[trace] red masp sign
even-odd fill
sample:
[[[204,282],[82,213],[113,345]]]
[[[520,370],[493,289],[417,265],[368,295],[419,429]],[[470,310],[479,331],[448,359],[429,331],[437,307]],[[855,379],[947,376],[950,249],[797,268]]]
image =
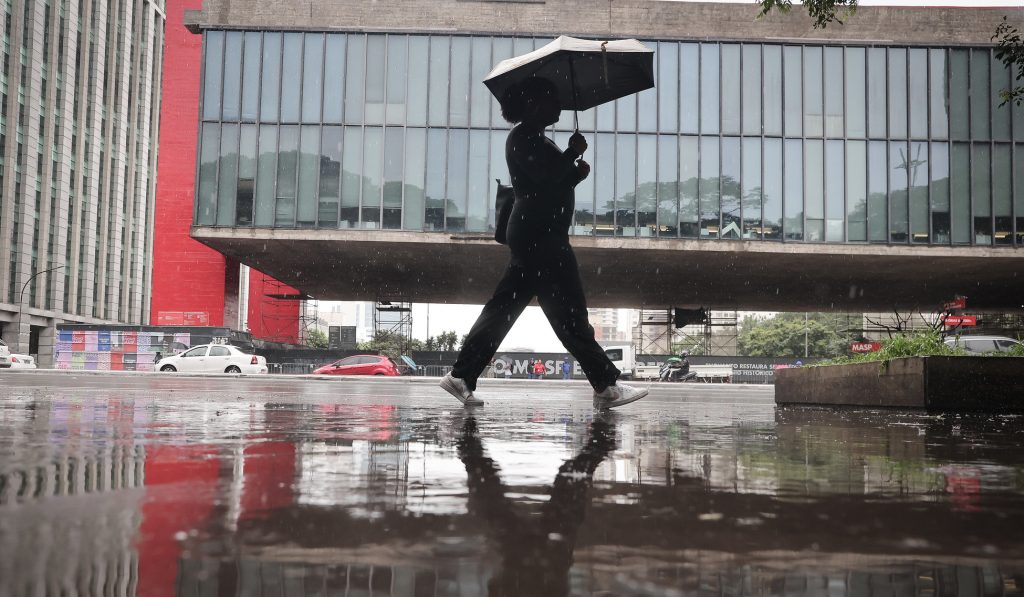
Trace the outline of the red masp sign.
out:
[[[961,326],[968,327],[977,325],[977,317],[975,316],[963,315],[965,316],[944,316],[943,321],[944,325],[949,326]]]
[[[944,310],[948,311],[961,310],[966,309],[966,297],[957,297],[952,301],[944,303]]]
[[[865,353],[876,352],[881,349],[881,342],[851,342],[850,348],[853,353]]]

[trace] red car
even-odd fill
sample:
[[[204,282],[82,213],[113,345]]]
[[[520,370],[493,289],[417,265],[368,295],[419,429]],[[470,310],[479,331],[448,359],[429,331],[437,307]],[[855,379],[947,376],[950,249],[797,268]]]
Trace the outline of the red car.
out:
[[[319,367],[312,373],[330,375],[372,375],[397,376],[401,374],[398,365],[387,356],[383,355],[354,355],[342,359],[333,363]]]

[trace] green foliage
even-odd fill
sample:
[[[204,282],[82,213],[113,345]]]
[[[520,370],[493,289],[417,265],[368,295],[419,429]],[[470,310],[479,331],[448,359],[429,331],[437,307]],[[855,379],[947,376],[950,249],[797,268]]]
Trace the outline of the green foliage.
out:
[[[1017,66],[1015,80],[1019,82],[1024,80],[1024,39],[1018,29],[1009,23],[1008,19],[1005,15],[991,39],[997,41],[996,58],[1002,61],[1007,68],[1011,68],[1013,64]],[[1024,85],[1019,85],[1015,87],[999,91],[999,95],[1002,100],[1000,107],[1012,102],[1019,106],[1024,105]]]
[[[311,329],[306,336],[306,345],[313,348],[328,348],[329,344],[327,335],[322,330],[316,329]]]
[[[459,339],[455,331],[444,331],[437,338],[437,350],[450,351],[455,351],[459,343]]]
[[[968,354],[963,349],[947,346],[943,341],[941,334],[937,331],[928,330],[919,332],[895,335],[892,338],[881,340],[882,349],[875,352],[841,357],[817,364],[838,364],[847,363],[878,362],[887,363],[893,359],[920,356],[962,356]]]
[[[801,358],[805,356],[805,342],[808,357],[836,357],[846,353],[850,338],[846,332],[842,330],[833,316],[820,313],[808,314],[806,321],[804,315],[799,313],[782,313],[766,319],[747,316],[741,321],[738,339],[739,355],[754,357],[778,357]]]
[[[413,339],[411,340],[394,331],[384,330],[378,330],[370,341],[357,343],[358,350],[366,352],[374,352],[387,355],[392,358],[397,358],[402,355],[414,350],[422,350],[424,347],[423,342]]]
[[[814,28],[824,28],[831,23],[843,24],[840,14],[844,18],[854,15],[859,0],[803,0],[802,3],[808,14],[814,21]],[[792,8],[792,0],[756,0],[761,7],[759,18],[766,16],[774,9],[784,14],[789,13]]]

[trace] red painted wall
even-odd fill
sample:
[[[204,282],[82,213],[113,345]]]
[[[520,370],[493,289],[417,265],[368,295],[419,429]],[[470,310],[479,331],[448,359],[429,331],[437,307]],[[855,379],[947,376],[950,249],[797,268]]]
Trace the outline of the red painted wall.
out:
[[[195,171],[201,63],[201,36],[188,33],[183,24],[184,10],[202,8],[202,0],[168,0],[163,70],[160,133],[155,212],[153,281],[150,324],[155,325],[184,325],[237,326],[237,319],[225,321],[225,302],[237,302],[237,264],[191,238],[189,232],[193,217]],[[250,330],[255,338],[289,342],[298,342],[298,302],[267,299],[264,286],[274,286],[266,292],[294,294],[298,292],[271,279],[264,283],[262,274],[253,270],[249,295]]]

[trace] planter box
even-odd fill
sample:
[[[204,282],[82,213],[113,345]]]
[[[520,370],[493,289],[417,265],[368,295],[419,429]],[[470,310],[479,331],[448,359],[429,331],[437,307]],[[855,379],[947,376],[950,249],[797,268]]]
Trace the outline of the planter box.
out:
[[[1017,412],[1024,411],[1024,358],[1006,357],[966,357],[915,357],[895,359],[886,364],[878,362],[783,369],[776,372],[775,399],[777,404],[919,408],[934,411],[960,411]]]

